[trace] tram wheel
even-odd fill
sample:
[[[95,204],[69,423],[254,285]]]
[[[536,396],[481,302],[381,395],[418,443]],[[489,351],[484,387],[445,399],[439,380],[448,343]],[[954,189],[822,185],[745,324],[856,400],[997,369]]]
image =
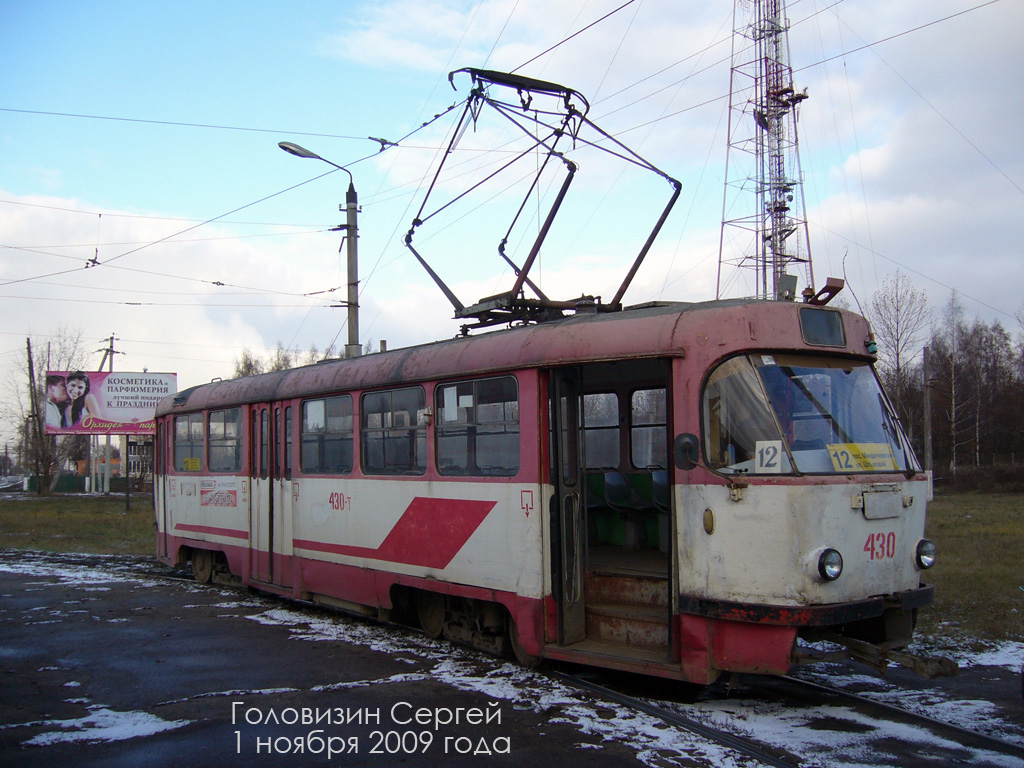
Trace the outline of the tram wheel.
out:
[[[513,619],[509,618],[508,623],[508,632],[510,644],[515,658],[519,664],[528,669],[534,669],[540,666],[541,662],[541,658],[527,652],[519,642],[517,627]]]
[[[214,560],[213,553],[208,550],[198,549],[193,551],[192,556],[192,571],[195,579],[198,583],[205,584],[209,584],[212,579],[214,564]]]
[[[421,628],[427,636],[436,639],[441,636],[444,628],[445,612],[445,600],[443,595],[432,592],[420,592],[416,598],[416,607],[418,620]]]

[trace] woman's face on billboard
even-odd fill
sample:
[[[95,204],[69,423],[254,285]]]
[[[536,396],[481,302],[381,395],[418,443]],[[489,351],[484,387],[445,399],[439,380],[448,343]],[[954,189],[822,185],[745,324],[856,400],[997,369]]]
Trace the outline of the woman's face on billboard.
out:
[[[82,396],[86,390],[86,383],[80,379],[68,380],[66,386],[66,390],[69,397],[73,400]]]

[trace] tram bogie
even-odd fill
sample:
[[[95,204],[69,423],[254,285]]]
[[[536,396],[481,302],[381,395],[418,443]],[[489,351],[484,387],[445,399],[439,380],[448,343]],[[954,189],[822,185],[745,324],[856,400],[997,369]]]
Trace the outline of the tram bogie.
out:
[[[784,302],[734,301],[693,305],[661,304],[552,322],[194,388],[164,401],[158,410],[156,501],[159,557],[168,562],[191,559],[199,581],[231,579],[269,592],[336,605],[358,613],[418,624],[426,634],[517,657],[525,664],[554,658],[708,684],[723,672],[782,673],[809,656],[797,640],[845,642],[863,658],[863,643],[883,654],[909,642],[915,611],[933,598],[920,578],[935,556],[923,533],[928,485],[874,373],[867,322],[850,312]]]

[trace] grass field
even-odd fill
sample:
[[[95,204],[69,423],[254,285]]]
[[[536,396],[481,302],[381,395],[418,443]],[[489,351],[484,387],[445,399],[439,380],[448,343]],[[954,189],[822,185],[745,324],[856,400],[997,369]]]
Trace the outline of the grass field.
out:
[[[925,575],[925,580],[936,585],[936,604],[920,613],[918,629],[921,634],[940,636],[960,635],[989,640],[1024,639],[1024,494],[969,493],[937,494],[930,505],[926,533],[938,546],[937,565]]]
[[[924,578],[936,586],[936,604],[920,612],[918,634],[946,638],[960,636],[985,640],[1024,640],[1024,494],[971,493],[939,494],[929,506],[927,535],[938,544],[939,562]],[[152,502],[149,496],[132,497],[130,510],[126,512],[124,498],[71,495],[39,498],[25,493],[0,500],[0,548],[89,553],[150,555],[155,552],[155,529]]]
[[[142,555],[155,553],[156,533],[152,498],[147,495],[131,497],[130,508],[126,513],[124,496],[59,495],[42,497],[26,493],[0,499],[0,547],[44,551]]]

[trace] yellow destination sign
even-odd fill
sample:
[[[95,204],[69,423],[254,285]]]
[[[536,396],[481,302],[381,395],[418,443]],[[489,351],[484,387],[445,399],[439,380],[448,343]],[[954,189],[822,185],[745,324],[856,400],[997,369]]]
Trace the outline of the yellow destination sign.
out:
[[[835,472],[896,471],[896,462],[890,446],[886,443],[849,443],[847,444],[831,444],[827,446]]]

